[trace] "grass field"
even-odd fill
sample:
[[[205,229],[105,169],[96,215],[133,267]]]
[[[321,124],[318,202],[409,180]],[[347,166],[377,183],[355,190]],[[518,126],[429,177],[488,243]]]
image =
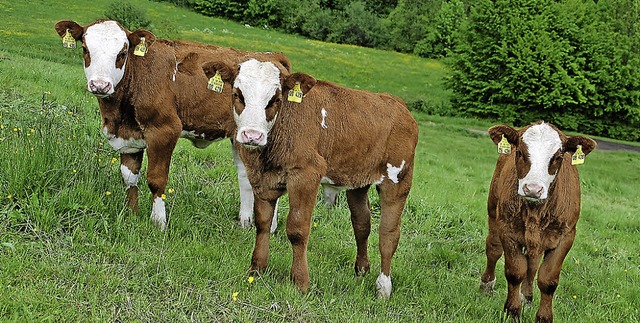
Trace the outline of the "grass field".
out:
[[[109,1],[44,1],[25,2],[0,0],[0,85],[0,321],[330,321],[379,322],[402,321],[450,322],[499,322],[507,287],[499,261],[497,292],[491,298],[479,293],[479,276],[484,267],[484,238],[486,234],[486,195],[497,155],[494,144],[485,136],[468,129],[486,130],[492,123],[476,120],[438,117],[415,113],[420,129],[413,188],[403,215],[401,242],[392,265],[394,292],[387,302],[375,299],[375,281],[379,268],[377,229],[379,214],[377,198],[372,189],[373,228],[370,240],[371,273],[363,278],[354,278],[355,245],[344,195],[333,210],[317,203],[309,246],[310,292],[302,296],[288,279],[292,252],[283,229],[288,203],[281,201],[279,229],[272,237],[269,270],[249,283],[248,271],[255,232],[238,228],[236,217],[239,204],[235,172],[227,140],[216,143],[202,151],[181,140],[174,154],[167,201],[170,225],[163,233],[154,228],[148,216],[151,208],[149,189],[141,184],[140,214],[133,214],[123,206],[124,194],[117,156],[100,133],[100,119],[95,98],[86,93],[80,50],[63,50],[52,25],[60,19],[72,19],[84,24],[101,17]],[[640,157],[639,153],[594,151],[580,168],[583,193],[582,212],[575,244],[567,258],[553,305],[557,322],[640,322],[640,220]],[[408,101],[421,100],[436,105],[447,104],[448,93],[441,84],[447,70],[438,62],[396,53],[312,41],[202,16],[166,4],[137,0],[132,3],[146,7],[152,21],[168,21],[182,38],[252,50],[284,51],[292,60],[295,70],[352,87],[396,94]],[[534,291],[534,306],[524,310],[523,322],[533,322],[540,293]]]

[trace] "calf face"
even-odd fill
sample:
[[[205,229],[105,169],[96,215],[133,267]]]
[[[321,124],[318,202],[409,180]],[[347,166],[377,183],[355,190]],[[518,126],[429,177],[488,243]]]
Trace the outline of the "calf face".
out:
[[[106,97],[113,94],[117,86],[123,78],[127,61],[134,48],[144,39],[148,48],[155,39],[155,35],[145,30],[138,30],[131,33],[114,20],[99,20],[89,25],[83,27],[72,21],[60,21],[54,26],[61,38],[68,32],[77,40],[82,41],[84,69],[87,80],[87,90],[99,97]]]
[[[262,62],[252,59],[240,64],[237,69],[220,62],[211,62],[203,64],[203,69],[209,78],[219,72],[224,82],[233,82],[233,105],[234,117],[237,127],[236,141],[248,147],[260,147],[267,144],[269,133],[274,124],[283,103],[283,93],[287,93],[298,83],[303,93],[307,93],[316,83],[315,78],[303,73],[296,73],[288,75],[283,75],[284,68],[276,66],[273,62]]]
[[[566,136],[552,125],[542,122],[529,125],[519,130],[505,125],[494,126],[488,130],[493,141],[498,144],[504,136],[515,149],[516,166],[518,181],[517,194],[531,201],[538,201],[545,200],[549,195],[551,186],[564,159],[566,153],[574,154],[579,144],[585,156],[595,148],[596,143],[592,139],[581,136]]]

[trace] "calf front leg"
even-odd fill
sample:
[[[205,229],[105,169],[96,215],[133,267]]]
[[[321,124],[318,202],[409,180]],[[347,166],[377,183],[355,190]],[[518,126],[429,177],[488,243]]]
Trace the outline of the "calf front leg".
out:
[[[320,179],[313,180],[313,176],[299,176],[300,180],[294,180],[287,184],[287,189],[289,193],[290,208],[287,219],[286,226],[286,234],[292,246],[293,256],[293,261],[291,271],[291,278],[299,289],[305,294],[309,286],[309,278],[307,258],[307,249],[312,215],[317,196]]]
[[[270,228],[272,221],[273,214],[277,204],[277,199],[273,200],[265,200],[255,196],[254,206],[256,230],[256,241],[252,257],[251,270],[258,272],[263,272],[266,268],[268,264],[269,252]]]
[[[541,293],[541,297],[540,306],[536,315],[536,322],[553,322],[552,304],[553,296],[558,285],[562,264],[573,243],[575,235],[575,228],[563,238],[555,249],[546,252],[538,273],[538,287]]]
[[[240,207],[239,216],[240,226],[244,229],[249,228],[253,222],[254,200],[254,196],[251,185],[248,179],[245,165],[240,158],[233,143],[231,147],[235,165],[237,170],[240,196]],[[270,231],[271,233],[275,232],[277,225],[277,202],[274,207]]]
[[[164,197],[165,190],[168,180],[169,168],[173,151],[180,134],[181,127],[178,119],[178,124],[167,124],[164,126],[145,130],[145,138],[147,142],[148,165],[147,182],[152,194],[153,202],[152,211],[150,216],[152,221],[163,231],[167,225]]]
[[[520,246],[514,241],[509,241],[505,244],[503,244],[505,259],[505,275],[508,286],[507,298],[504,306],[504,310],[514,321],[519,321],[521,313],[520,287],[522,282],[525,278],[527,270],[527,261],[526,257],[522,251],[522,246]]]
[[[499,235],[497,232],[497,226],[496,219],[490,215],[488,219],[488,234],[485,243],[485,252],[487,260],[486,266],[481,278],[481,282],[480,286],[481,290],[487,293],[493,292],[496,280],[495,271],[496,264],[503,252],[502,246]]]
[[[120,168],[123,180],[126,186],[126,203],[131,210],[137,213],[138,211],[138,186],[139,174],[143,158],[144,152],[143,150],[139,152],[130,154],[121,154],[120,157],[121,163]]]

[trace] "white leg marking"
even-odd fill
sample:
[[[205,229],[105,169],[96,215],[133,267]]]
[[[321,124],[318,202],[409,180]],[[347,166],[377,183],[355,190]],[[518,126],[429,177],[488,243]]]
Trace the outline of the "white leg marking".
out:
[[[401,167],[395,167],[391,164],[387,162],[387,167],[388,177],[391,181],[397,184],[398,182],[398,175],[401,171],[403,168],[405,164],[405,160],[403,160],[400,166]]]
[[[139,176],[138,174],[134,174],[127,166],[121,164],[121,166],[120,167],[124,183],[127,185],[127,189],[131,187],[137,186]]]
[[[156,225],[161,229],[159,230],[164,230],[166,227],[166,219],[165,204],[164,200],[160,197],[156,197],[152,206],[151,219],[154,223]]]
[[[385,274],[381,272],[378,277],[376,281],[376,287],[377,293],[379,298],[386,299],[390,297],[392,289],[392,284],[390,276],[386,276]]]
[[[240,207],[239,216],[240,224],[243,229],[250,227],[253,221],[253,217],[254,197],[251,185],[247,177],[246,168],[237,153],[236,149],[232,145],[232,152],[235,165],[237,169],[240,195]]]
[[[277,227],[277,219],[278,205],[278,201],[280,200],[277,200],[276,203],[274,210],[274,212],[271,225],[270,232],[273,233],[276,231]]]
[[[481,281],[481,285],[480,286],[481,290],[487,293],[491,293],[493,292],[496,281],[496,278],[494,278],[494,280],[487,282],[486,283]]]
[[[321,111],[322,118],[321,127],[325,129],[327,128],[327,126],[325,122],[326,121],[325,119],[327,115],[327,111],[323,108]]]

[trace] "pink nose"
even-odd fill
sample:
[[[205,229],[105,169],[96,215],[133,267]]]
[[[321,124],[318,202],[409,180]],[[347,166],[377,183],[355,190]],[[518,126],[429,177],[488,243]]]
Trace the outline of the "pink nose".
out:
[[[89,83],[89,88],[92,94],[107,94],[112,87],[112,85],[110,82],[99,80],[91,80]]]
[[[248,144],[259,144],[262,139],[263,139],[264,135],[263,133],[258,131],[252,130],[244,130],[246,131],[242,131],[241,136],[243,143]]]
[[[542,186],[535,184],[525,184],[523,187],[523,191],[527,197],[540,198],[544,192],[544,188]]]

